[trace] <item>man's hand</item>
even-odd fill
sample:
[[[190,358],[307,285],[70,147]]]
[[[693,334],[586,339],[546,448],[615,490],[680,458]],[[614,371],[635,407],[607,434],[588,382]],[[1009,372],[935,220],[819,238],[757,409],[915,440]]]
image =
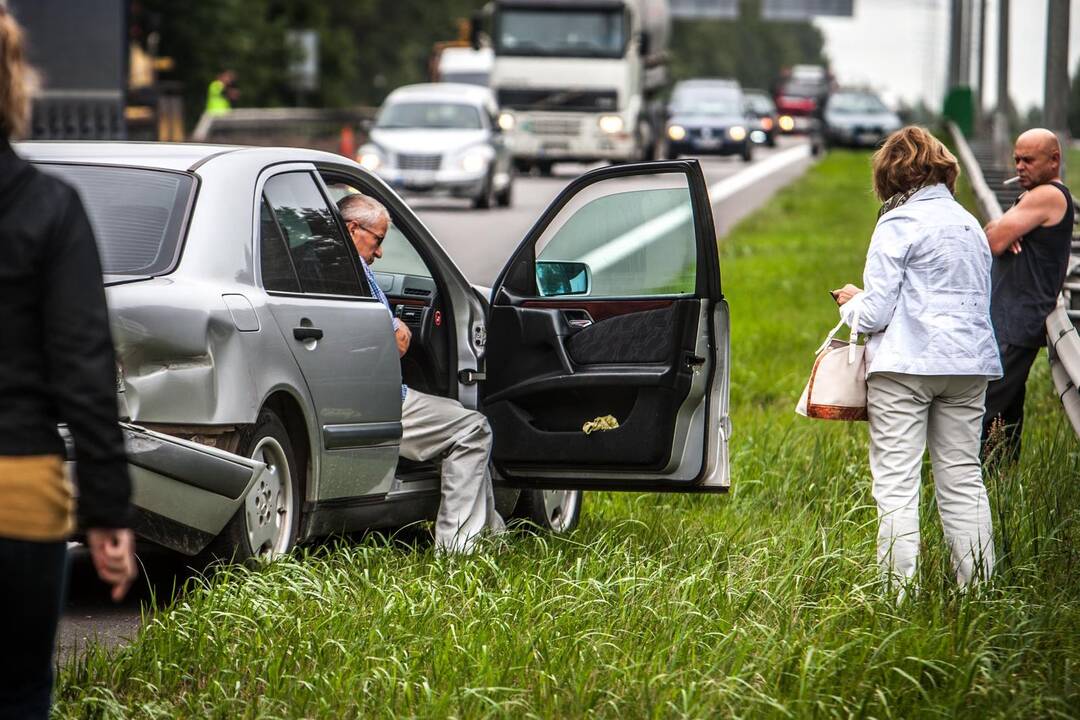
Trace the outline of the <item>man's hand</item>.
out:
[[[408,349],[411,342],[411,332],[407,325],[403,321],[398,323],[398,326],[395,330],[395,337],[400,356],[404,356]]]
[[[112,586],[111,597],[115,603],[123,599],[138,573],[134,553],[134,537],[131,529],[92,528],[87,530],[87,543],[95,570],[102,581]]]
[[[856,295],[864,291],[860,288],[850,283],[837,290],[832,291],[833,294],[838,304],[842,306],[852,299]]]

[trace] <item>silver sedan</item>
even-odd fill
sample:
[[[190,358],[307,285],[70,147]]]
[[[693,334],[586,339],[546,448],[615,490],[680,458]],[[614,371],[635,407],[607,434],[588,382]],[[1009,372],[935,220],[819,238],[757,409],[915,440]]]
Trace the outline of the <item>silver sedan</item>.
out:
[[[182,552],[237,558],[280,555],[308,538],[344,531],[401,525],[434,516],[440,499],[439,465],[399,460],[402,384],[484,409],[496,436],[492,461],[500,510],[562,533],[578,523],[583,489],[722,491],[728,487],[727,446],[728,309],[722,295],[708,192],[696,161],[678,161],[604,168],[584,175],[562,193],[514,253],[488,299],[476,291],[400,197],[376,176],[342,156],[298,149],[123,143],[25,143],[17,150],[40,168],[71,183],[82,196],[98,239],[119,366],[117,379],[141,536]],[[393,223],[374,273],[396,315],[413,328],[413,346],[399,359],[389,313],[369,288],[334,202],[354,191],[373,195],[388,207]]]

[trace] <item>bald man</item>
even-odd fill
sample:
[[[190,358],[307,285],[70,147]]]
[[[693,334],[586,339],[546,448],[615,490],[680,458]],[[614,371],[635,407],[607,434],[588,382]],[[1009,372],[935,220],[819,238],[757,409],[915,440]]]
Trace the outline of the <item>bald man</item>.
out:
[[[1060,178],[1061,150],[1055,134],[1045,129],[1032,129],[1021,134],[1015,144],[1014,159],[1020,184],[1025,191],[1002,217],[986,226],[985,230],[993,256],[991,316],[1001,356],[1004,376],[988,384],[983,429],[983,457],[1014,461],[1019,458],[1026,382],[1033,361],[1046,340],[1045,321],[1055,305],[1067,272],[1073,228],[1074,211],[1071,194]]]

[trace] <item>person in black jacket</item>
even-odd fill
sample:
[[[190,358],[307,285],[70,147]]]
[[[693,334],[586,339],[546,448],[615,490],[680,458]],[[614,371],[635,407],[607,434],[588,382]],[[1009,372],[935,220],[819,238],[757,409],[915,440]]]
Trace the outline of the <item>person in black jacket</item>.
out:
[[[96,245],[82,202],[72,188],[28,165],[14,154],[8,139],[22,133],[27,121],[32,72],[23,59],[21,29],[0,2],[0,309],[6,325],[0,336],[0,588],[0,719],[48,718],[52,683],[52,658],[66,571],[66,539],[74,526],[72,486],[64,474],[65,445],[57,426],[66,423],[74,444],[78,489],[77,520],[85,531],[92,562],[100,578],[112,586],[112,599],[121,600],[135,577],[134,540],[130,529],[130,483],[116,405],[116,367]]]

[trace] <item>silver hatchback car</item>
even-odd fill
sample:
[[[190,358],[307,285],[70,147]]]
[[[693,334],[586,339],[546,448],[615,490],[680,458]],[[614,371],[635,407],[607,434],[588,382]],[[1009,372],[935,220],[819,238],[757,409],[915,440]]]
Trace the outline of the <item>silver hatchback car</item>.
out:
[[[299,149],[121,143],[25,143],[17,149],[36,166],[73,184],[81,194],[98,238],[118,359],[118,384],[141,536],[182,552],[244,558],[282,553],[308,538],[344,531],[393,526],[433,517],[440,499],[438,466],[398,460],[401,425],[400,383],[484,410],[495,432],[493,463],[500,512],[522,516],[556,532],[575,527],[584,489],[716,492],[728,488],[728,309],[722,294],[713,220],[703,175],[694,160],[602,168],[578,178],[561,193],[514,252],[487,299],[474,289],[408,206],[378,177],[342,156]],[[414,329],[409,353],[399,359],[387,309],[372,295],[334,202],[354,191],[373,195],[387,206],[394,222],[374,274],[398,316]],[[605,430],[585,432],[585,423],[606,415]]]
[[[406,86],[393,91],[381,106],[367,144],[362,147],[358,155],[361,165],[377,174],[393,187],[408,194],[449,196],[470,199],[476,208],[511,205],[513,188],[513,166],[509,147],[497,120],[497,108],[494,94],[486,87],[455,83],[436,83]]]

